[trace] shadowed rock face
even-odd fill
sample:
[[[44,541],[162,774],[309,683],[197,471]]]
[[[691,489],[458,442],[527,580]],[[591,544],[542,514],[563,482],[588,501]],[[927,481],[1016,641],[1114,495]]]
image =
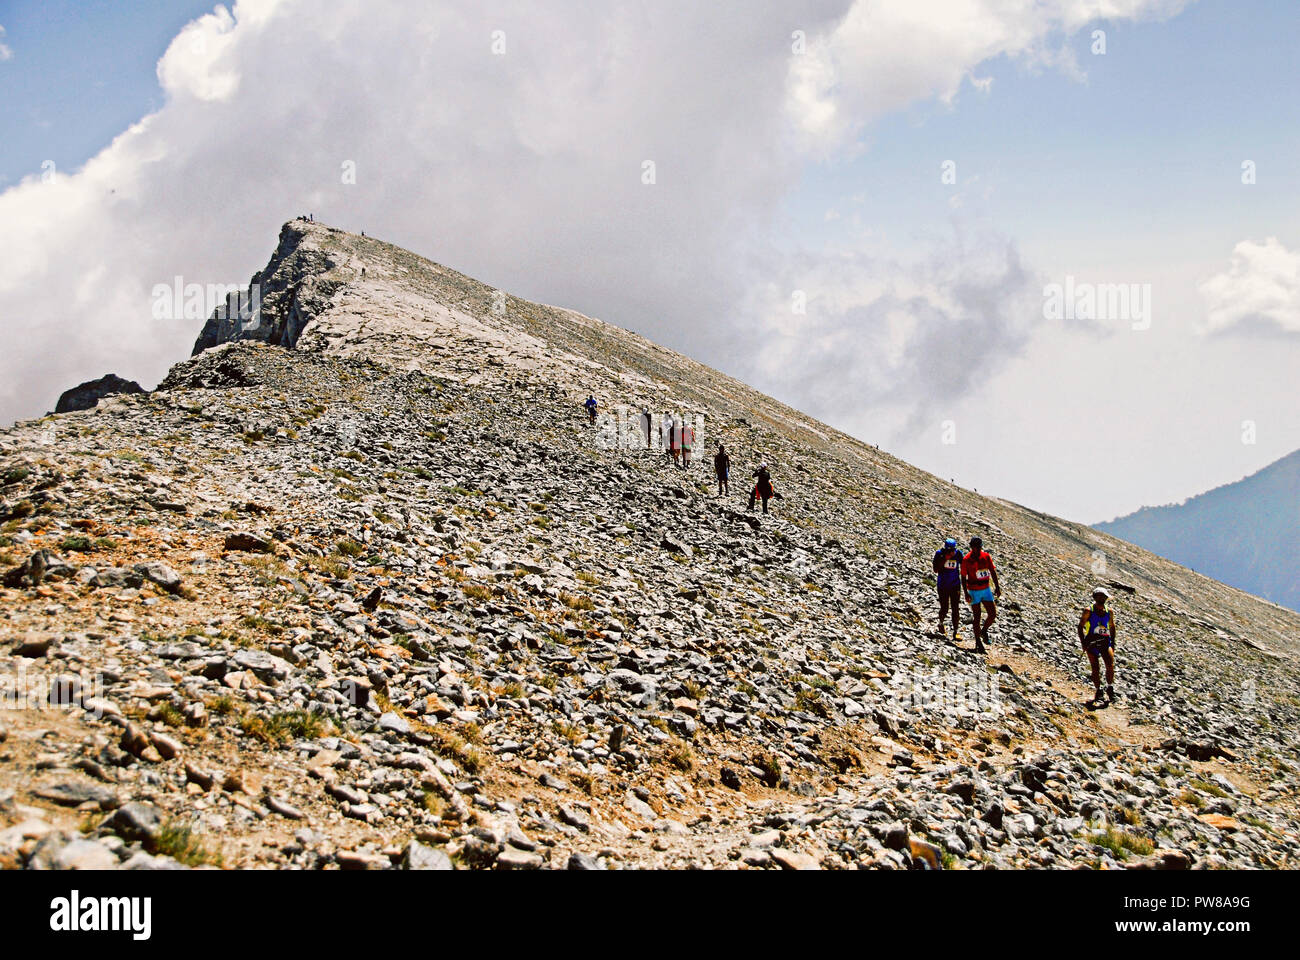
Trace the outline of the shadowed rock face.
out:
[[[108,374],[96,380],[88,381],[66,391],[60,396],[55,408],[55,414],[94,408],[103,397],[115,394],[131,394],[144,392],[138,383],[126,380],[113,374]]]
[[[294,347],[306,323],[327,307],[334,292],[341,283],[339,269],[346,261],[337,247],[324,239],[338,230],[295,219],[282,227],[277,248],[265,268],[254,275],[239,303],[257,305],[243,313],[227,304],[217,308],[205,324],[192,350],[192,356],[219,344],[239,340],[255,340],[289,348]]]

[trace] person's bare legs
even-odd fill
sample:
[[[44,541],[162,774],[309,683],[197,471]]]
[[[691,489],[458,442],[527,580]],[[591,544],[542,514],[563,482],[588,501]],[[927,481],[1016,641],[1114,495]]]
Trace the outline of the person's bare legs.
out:
[[[982,617],[981,603],[973,603],[971,606],[973,622],[973,630],[976,650],[982,652],[984,648],[981,632],[981,615]]]
[[[988,631],[996,618],[996,606],[994,602],[985,600],[981,604],[985,609],[987,615],[983,626],[982,637],[985,642],[988,642]]]
[[[951,618],[954,639],[958,637],[960,618],[959,614],[961,601],[959,592],[941,588],[939,592],[939,608],[938,631],[941,635],[945,635],[945,623],[949,616],[949,607],[951,607]]]
[[[1107,680],[1108,684],[1113,687],[1113,657],[1108,647],[1100,651],[1093,649],[1088,649],[1087,654],[1089,658],[1091,670],[1091,677],[1094,687],[1094,703],[1100,703],[1102,695],[1100,661],[1105,659]]]

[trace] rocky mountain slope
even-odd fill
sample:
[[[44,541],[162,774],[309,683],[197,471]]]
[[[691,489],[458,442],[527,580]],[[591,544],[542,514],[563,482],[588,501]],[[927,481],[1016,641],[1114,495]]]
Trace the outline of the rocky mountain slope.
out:
[[[155,392],[104,398],[95,409],[21,423],[0,435],[1,650],[0,863],[12,867],[229,865],[317,868],[534,868],[1295,867],[1299,617],[1107,535],[947,484],[645,339],[576,313],[521,301],[393,246],[300,220],[286,224],[271,262],[259,275],[261,313],[247,321],[216,317]],[[935,634],[930,558],[941,537],[981,534],[1000,566],[1004,601],[987,658]],[[619,448],[616,421],[589,424],[579,405],[590,391],[603,403],[702,416],[705,443],[725,442],[733,459],[733,492],[719,499],[704,459],[683,472],[658,451]],[[1093,712],[1073,624],[1096,580],[1114,583],[1121,622],[1119,704]],[[769,516],[747,512],[746,476],[766,461],[783,496]]]
[[[1300,539],[1300,451],[1296,451],[1242,480],[1221,486],[1179,504],[1143,508],[1137,512],[1095,526],[1100,530],[1294,610],[1300,610],[1300,578],[1286,558]]]

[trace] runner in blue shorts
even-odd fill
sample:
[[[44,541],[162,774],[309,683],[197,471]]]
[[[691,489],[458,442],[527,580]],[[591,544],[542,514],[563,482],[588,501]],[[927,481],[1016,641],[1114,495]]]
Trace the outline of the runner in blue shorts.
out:
[[[989,642],[988,630],[996,618],[996,608],[995,597],[1000,596],[1000,586],[996,569],[990,555],[983,550],[981,537],[973,537],[970,541],[970,550],[961,563],[962,583],[972,610],[976,652],[985,653],[985,644]],[[981,613],[986,617],[981,628]]]

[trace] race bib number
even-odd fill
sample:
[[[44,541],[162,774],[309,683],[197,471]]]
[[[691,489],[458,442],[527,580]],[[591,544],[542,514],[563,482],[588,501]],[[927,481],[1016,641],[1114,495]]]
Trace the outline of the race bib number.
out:
[[[944,563],[945,568],[951,570],[956,569],[958,565],[956,560],[949,560]]]
[[[981,569],[976,571],[975,575],[975,579],[983,581],[988,579],[990,575],[988,569]]]
[[[1108,626],[1097,626],[1094,631],[1094,635],[1100,637],[1108,637],[1110,632]]]

